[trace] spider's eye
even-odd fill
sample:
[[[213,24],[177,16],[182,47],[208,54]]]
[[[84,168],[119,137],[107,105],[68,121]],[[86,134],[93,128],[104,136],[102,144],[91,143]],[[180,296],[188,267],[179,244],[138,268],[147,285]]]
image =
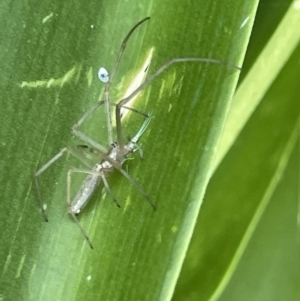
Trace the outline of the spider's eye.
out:
[[[109,80],[109,76],[108,72],[105,68],[101,67],[98,72],[98,77],[103,83],[107,83]]]

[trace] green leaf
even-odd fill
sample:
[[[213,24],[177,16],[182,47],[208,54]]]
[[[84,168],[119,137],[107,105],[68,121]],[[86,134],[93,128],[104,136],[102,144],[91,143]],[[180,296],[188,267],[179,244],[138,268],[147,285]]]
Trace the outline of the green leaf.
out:
[[[229,114],[218,156],[220,163],[210,181],[198,221],[176,289],[173,300],[299,300],[298,250],[299,246],[297,219],[297,208],[299,204],[299,129],[300,104],[298,100],[300,68],[297,64],[300,55],[299,34],[286,24],[289,20],[291,25],[300,21],[297,0],[289,7],[263,50],[259,54],[256,61],[244,77],[232,102],[233,110]],[[250,56],[259,44],[259,37],[263,35],[261,31],[266,22],[264,6],[262,2],[255,25],[252,38],[248,50]],[[281,34],[283,29],[288,27],[287,36],[299,42],[285,43],[286,36]],[[270,13],[268,4],[265,8],[272,19],[276,14]],[[285,47],[273,47],[280,44]]]
[[[171,58],[182,57],[210,57],[237,65],[242,64],[254,18],[257,1],[239,2],[234,1],[218,2],[198,1],[197,5],[180,1],[126,2],[71,1],[47,1],[25,4],[8,1],[1,4],[0,11],[2,23],[1,41],[2,69],[0,83],[2,106],[0,113],[1,126],[1,192],[0,215],[5,224],[1,233],[0,260],[2,275],[0,285],[1,299],[9,300],[169,300],[172,296],[199,212],[203,196],[212,171],[217,144],[220,138],[231,98],[240,72],[220,65],[205,63],[181,63],[166,69],[141,95],[133,107],[146,112],[153,112],[155,116],[149,128],[141,140],[145,159],[140,161],[137,155],[124,166],[130,174],[150,195],[157,207],[156,213],[129,182],[117,172],[108,178],[110,185],[122,206],[120,210],[100,188],[78,218],[94,244],[94,250],[90,249],[66,210],[66,173],[71,166],[82,167],[81,163],[69,156],[61,158],[41,175],[40,182],[49,222],[42,221],[31,175],[66,145],[84,144],[71,136],[70,128],[103,93],[103,86],[96,77],[100,65],[111,71],[122,40],[133,25],[146,16],[151,16],[151,20],[136,31],[129,42],[117,72],[110,96],[112,100],[120,99],[137,71],[153,47],[154,52],[149,73],[153,72]],[[82,128],[84,132],[103,144],[107,144],[107,138],[103,110],[100,108]],[[124,132],[132,136],[144,121],[141,117],[132,113],[124,122]],[[72,196],[82,179],[79,175],[72,182]]]

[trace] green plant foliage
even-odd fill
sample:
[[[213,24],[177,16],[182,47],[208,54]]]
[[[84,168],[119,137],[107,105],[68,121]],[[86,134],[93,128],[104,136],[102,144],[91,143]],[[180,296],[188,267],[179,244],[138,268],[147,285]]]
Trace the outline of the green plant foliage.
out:
[[[259,39],[263,37],[266,44],[262,52],[260,48],[254,65],[249,64],[249,58],[245,60],[250,69],[246,69],[241,83],[234,98],[217,158],[220,163],[211,179],[207,189],[202,209],[176,289],[173,300],[298,300],[300,277],[298,269],[299,237],[297,222],[297,212],[299,204],[299,118],[300,111],[299,92],[299,82],[300,70],[297,64],[300,55],[298,27],[300,22],[299,4],[296,0],[288,6],[274,7],[274,14],[269,12],[273,5],[268,1],[263,1],[260,5],[248,51],[251,58],[261,43]],[[265,25],[274,22],[273,31]],[[284,42],[287,37],[294,42]],[[277,16],[277,24],[272,19]],[[266,10],[269,16],[266,20]]]
[[[121,42],[132,26],[145,17],[150,16],[151,20],[139,28],[129,41],[110,92],[111,101],[116,101],[122,97],[132,79],[151,50],[153,54],[149,75],[171,58],[182,57],[210,57],[240,66],[243,61],[256,11],[257,1],[197,1],[197,3],[177,1],[88,1],[69,0],[15,2],[7,0],[0,4],[1,33],[0,38],[1,72],[0,77],[1,106],[0,117],[1,122],[0,167],[2,200],[0,204],[0,216],[2,223],[0,254],[0,300],[171,300],[198,216],[205,191],[211,176],[218,143],[222,133],[231,99],[236,87],[239,71],[221,65],[205,63],[181,63],[170,67],[143,91],[134,105],[137,109],[155,114],[150,126],[141,140],[145,160],[140,160],[137,154],[123,166],[149,194],[158,208],[155,212],[133,186],[117,172],[107,179],[122,206],[119,210],[101,187],[81,214],[79,220],[88,233],[95,248],[91,250],[66,210],[66,173],[71,166],[82,167],[81,163],[70,156],[64,156],[40,176],[41,189],[50,223],[45,223],[40,214],[32,179],[32,174],[66,145],[75,146],[84,143],[71,135],[70,128],[103,94],[103,86],[96,76],[100,66],[112,70]],[[221,270],[216,271],[204,296],[209,296],[219,284],[232,257],[230,252],[236,250],[260,199],[256,200],[247,213],[234,244],[222,261]],[[99,108],[81,129],[103,145],[107,143],[103,109]],[[123,122],[125,134],[133,135],[144,120],[139,115],[132,113]],[[285,154],[289,154],[286,141],[294,141],[287,135],[264,184],[268,184],[277,168],[277,161]],[[72,180],[72,195],[83,178],[79,175]],[[238,170],[226,168],[228,178]],[[291,120],[285,129],[292,131],[295,125]],[[267,132],[263,132],[260,139],[266,139]],[[259,197],[264,195],[263,185]],[[209,264],[214,269],[214,259]]]

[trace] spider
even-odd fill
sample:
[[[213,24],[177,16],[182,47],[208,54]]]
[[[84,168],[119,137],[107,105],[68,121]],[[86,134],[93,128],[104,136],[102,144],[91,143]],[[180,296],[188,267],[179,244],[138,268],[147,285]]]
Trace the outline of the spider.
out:
[[[109,95],[109,90],[123,53],[126,47],[127,42],[134,31],[142,24],[150,19],[150,17],[146,17],[133,26],[124,39],[119,50],[114,66],[110,75],[104,68],[100,68],[98,75],[99,79],[105,83],[104,98],[93,105],[72,127],[72,133],[79,138],[85,143],[91,146],[93,151],[101,156],[101,161],[97,163],[91,168],[84,169],[70,168],[67,173],[67,207],[69,213],[85,238],[91,249],[93,249],[93,245],[88,235],[79,222],[77,216],[86,205],[101,182],[103,182],[105,188],[119,208],[120,206],[107,181],[107,176],[116,169],[128,179],[146,199],[154,210],[156,208],[150,197],[136,181],[122,168],[122,164],[126,161],[129,154],[140,148],[137,143],[140,138],[147,128],[152,118],[152,114],[146,114],[126,105],[129,101],[154,80],[159,75],[173,64],[184,62],[207,62],[222,65],[239,70],[239,67],[211,58],[200,58],[194,57],[172,58],[164,64],[128,96],[122,99],[117,103],[110,102]],[[107,132],[109,144],[109,148],[105,147],[86,135],[78,129],[88,116],[101,105],[104,105],[105,109],[107,125]],[[122,118],[121,109],[126,109],[143,115],[146,119],[136,134],[128,143],[124,143],[121,119]],[[65,153],[68,152],[80,159],[85,163],[72,149],[65,147],[34,173],[34,180],[38,198],[45,221],[48,221],[41,195],[39,181],[39,176],[46,170]],[[86,177],[72,201],[71,200],[71,175],[74,173],[85,173]],[[116,140],[113,139],[113,130],[111,114],[111,107],[115,106],[116,132]],[[88,146],[82,145],[78,147],[86,148]]]

